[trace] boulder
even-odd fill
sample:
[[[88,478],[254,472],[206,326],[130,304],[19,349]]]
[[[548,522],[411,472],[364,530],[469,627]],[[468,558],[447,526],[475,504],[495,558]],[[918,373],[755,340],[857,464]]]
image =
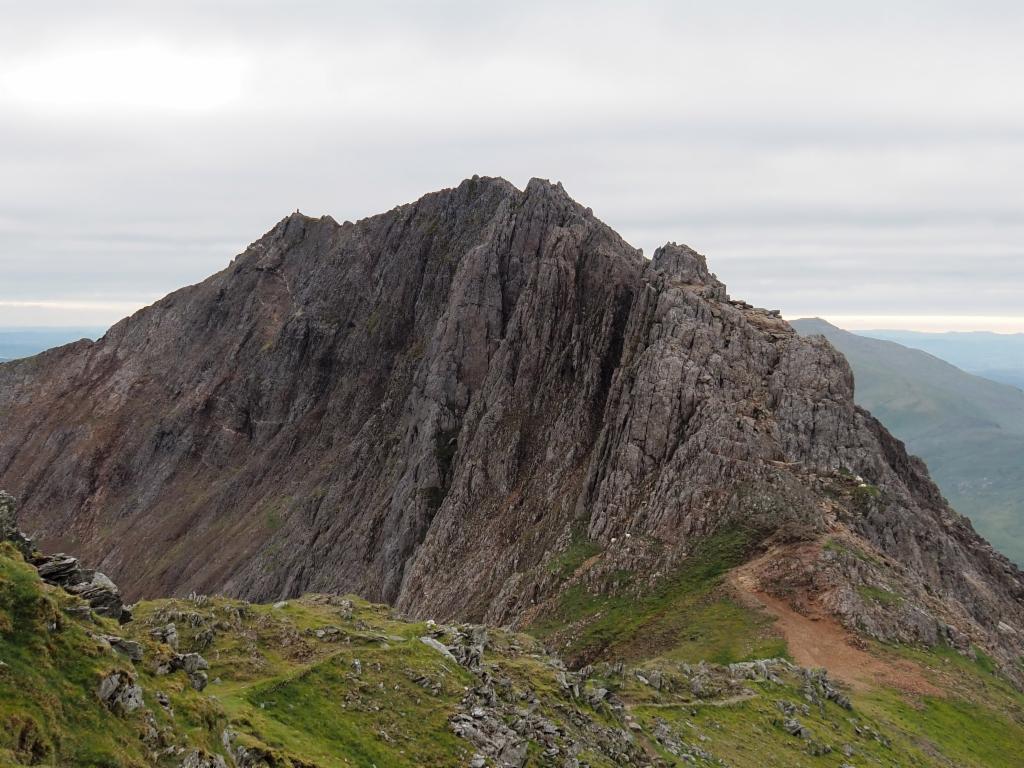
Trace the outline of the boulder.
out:
[[[111,635],[106,635],[102,638],[106,640],[115,651],[127,657],[133,661],[142,661],[144,653],[143,646],[138,642],[120,637]]]
[[[209,669],[209,664],[199,653],[188,653],[186,654],[179,654],[175,656],[175,665],[189,674]]]
[[[124,624],[130,618],[130,612],[126,615],[124,605],[118,588],[110,579],[100,572],[89,569],[80,569],[80,576],[82,580],[64,587],[69,593],[77,595],[88,602],[91,608],[99,615],[115,619]]]
[[[180,768],[227,768],[227,764],[222,756],[217,754],[209,754],[201,750],[194,750],[187,754],[180,764]]]
[[[113,713],[123,715],[136,711],[144,706],[143,689],[137,684],[135,675],[126,671],[120,670],[111,672],[101,680],[97,690],[97,695],[101,702]]]
[[[443,644],[434,638],[429,636],[423,636],[419,638],[422,643],[435,650],[453,662],[458,663],[458,661],[448,648],[448,647]]]
[[[168,662],[157,666],[157,674],[164,674],[180,670],[186,673],[193,688],[198,691],[204,690],[208,683],[208,676],[206,670],[210,669],[208,662],[199,653],[188,653],[186,654],[174,654]]]
[[[48,583],[63,587],[78,583],[80,579],[81,569],[77,558],[61,553],[45,556],[37,559],[34,564],[41,578]]]
[[[51,555],[38,555],[32,561],[42,579],[49,584],[62,587],[66,591],[85,600],[93,611],[102,616],[118,620],[122,624],[131,620],[131,611],[125,607],[118,587],[104,574],[93,569],[83,568],[77,558],[61,553]]]
[[[157,641],[165,643],[173,649],[177,650],[178,646],[178,635],[175,623],[169,623],[165,626],[156,628],[150,631],[150,636]]]
[[[195,690],[200,692],[204,690],[208,683],[208,676],[206,672],[200,671],[196,671],[188,674],[191,687]]]

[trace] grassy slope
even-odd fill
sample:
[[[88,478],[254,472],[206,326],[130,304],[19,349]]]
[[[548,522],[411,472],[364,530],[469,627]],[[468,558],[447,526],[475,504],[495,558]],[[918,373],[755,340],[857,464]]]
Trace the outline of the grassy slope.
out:
[[[757,695],[725,704],[679,693],[655,696],[628,673],[606,683],[622,696],[647,733],[667,721],[686,740],[733,766],[823,766],[827,765],[930,766],[1024,766],[1024,696],[998,677],[982,655],[974,662],[949,649],[916,649],[872,643],[869,651],[885,660],[913,662],[936,687],[950,692],[944,697],[914,695],[888,688],[851,692],[852,713],[829,701],[797,717],[811,732],[810,740],[793,738],[780,727],[784,718],[777,702],[807,703],[801,689],[764,681],[746,681],[745,686]],[[786,655],[785,642],[772,631],[769,618],[732,600],[722,586],[724,574],[744,560],[746,545],[741,533],[732,531],[707,539],[680,571],[644,597],[591,595],[582,587],[572,587],[532,629],[570,657],[619,659],[634,663],[639,670],[672,670],[680,661],[694,663],[704,660],[722,664]],[[871,596],[882,602],[899,598],[886,593]],[[854,757],[848,757],[842,748],[848,745]]]
[[[152,764],[139,738],[145,724],[141,713],[115,718],[101,703],[95,693],[101,679],[114,670],[133,670],[132,662],[107,650],[90,635],[120,633],[116,623],[97,618],[95,623],[82,623],[64,614],[63,608],[79,602],[61,591],[44,586],[33,568],[25,564],[8,544],[0,544],[0,681],[0,764],[53,764],[83,766],[131,766]],[[208,724],[217,720],[209,701],[187,689],[169,690],[179,715],[180,729],[183,733],[204,722],[197,732],[196,746],[211,746]],[[180,688],[180,681],[167,681]],[[164,719],[158,711],[158,723]]]
[[[770,631],[767,619],[740,606],[723,591],[722,582],[728,570],[744,561],[748,543],[742,533],[734,531],[711,538],[687,560],[686,566],[643,595],[627,594],[593,594],[581,583],[564,590],[555,607],[531,627],[531,631],[547,641],[569,660],[588,661],[595,659],[634,661],[659,656],[676,660],[695,662],[705,660],[720,664],[786,655],[784,643]],[[634,581],[633,575],[623,572],[620,579],[624,584]],[[568,552],[583,547],[575,542]]]
[[[352,618],[328,601],[311,598],[277,608],[216,599],[202,606],[184,600],[158,601],[140,605],[134,632],[177,616],[182,648],[198,647],[195,639],[206,627],[218,627],[213,644],[202,651],[211,664],[209,693],[215,696],[228,715],[242,743],[276,754],[279,759],[323,765],[452,766],[467,755],[468,747],[447,729],[447,718],[455,712],[469,674],[417,640],[427,631],[425,624],[391,620],[384,606],[373,606],[357,600]],[[438,693],[428,691],[410,679],[410,671],[438,682]],[[321,641],[313,633],[321,628],[339,628],[339,634]]]
[[[254,750],[269,764],[280,766],[455,766],[468,764],[474,748],[454,735],[447,724],[476,680],[473,674],[418,641],[429,625],[396,619],[387,608],[353,600],[351,612],[339,600],[313,596],[275,608],[226,600],[162,600],[139,605],[135,622],[124,627],[78,622],[60,611],[75,600],[43,585],[7,546],[0,553],[0,685],[0,764],[127,766],[152,764],[139,739],[145,722],[141,712],[122,718],[106,711],[94,695],[99,678],[112,669],[132,669],[132,663],[101,648],[88,632],[126,633],[146,644],[146,660],[134,665],[150,711],[174,743],[224,753],[219,741],[225,727],[237,734],[234,743]],[[808,699],[805,680],[795,671],[770,680],[728,682],[726,689],[694,694],[693,679],[702,675],[697,659],[733,660],[785,652],[765,617],[727,599],[720,579],[745,549],[741,540],[729,535],[714,540],[661,588],[640,599],[567,597],[560,609],[570,629],[563,632],[550,617],[542,627],[553,641],[630,661],[623,667],[597,663],[577,699],[559,683],[559,666],[530,637],[493,630],[484,659],[516,708],[536,699],[536,710],[587,747],[579,757],[594,767],[622,764],[590,739],[592,724],[616,729],[668,765],[807,766],[1016,766],[1024,764],[1024,698],[993,674],[983,658],[976,663],[951,652],[875,646],[873,652],[913,662],[948,696],[913,697],[887,688],[852,693],[852,711],[830,701]],[[151,667],[170,650],[150,639],[150,630],[169,621],[179,627],[181,651],[200,650],[210,663],[210,685],[202,695],[191,690],[183,673],[156,677]],[[788,734],[780,702],[790,703],[808,738]],[[533,743],[528,765],[562,765]],[[608,688],[622,707],[589,699],[598,688]],[[157,690],[170,696],[174,717],[154,703]],[[720,682],[730,677],[725,668],[710,666],[706,675]],[[659,674],[676,682],[658,689],[647,683]],[[672,751],[682,743],[693,757],[686,761]],[[162,764],[179,765],[180,755]]]
[[[891,341],[906,347],[921,350],[942,359],[963,370],[990,378],[989,372],[1002,373],[1024,384],[1024,333],[960,332],[936,333],[893,330],[858,330],[857,335],[877,339]],[[1004,381],[1000,377],[995,381]]]
[[[798,708],[807,703],[800,690],[767,682],[746,682],[758,695],[723,707],[715,703],[665,709],[661,704],[635,704],[635,715],[651,730],[659,717],[674,723],[681,732],[699,740],[704,749],[734,766],[837,766],[846,763],[858,766],[972,766],[994,768],[1024,765],[1024,697],[979,665],[948,651],[912,650],[875,646],[873,652],[884,657],[912,659],[931,671],[927,674],[936,684],[950,687],[950,695],[943,697],[909,695],[884,688],[851,694],[853,708],[850,712],[831,702],[810,706],[808,714],[798,713],[797,718],[811,732],[808,740],[792,738],[780,727],[783,716],[777,702],[786,700]],[[639,693],[634,683],[621,695],[628,700]],[[815,755],[825,745],[832,751]],[[851,758],[844,753],[845,746],[851,747]]]

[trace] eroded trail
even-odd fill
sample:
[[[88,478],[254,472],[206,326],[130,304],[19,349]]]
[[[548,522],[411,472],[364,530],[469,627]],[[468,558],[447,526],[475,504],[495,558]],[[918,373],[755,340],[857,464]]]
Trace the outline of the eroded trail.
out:
[[[729,582],[739,598],[752,607],[760,608],[775,618],[775,627],[785,640],[793,660],[801,666],[826,669],[831,676],[860,691],[883,686],[893,687],[906,693],[921,695],[943,696],[943,692],[927,679],[920,668],[908,661],[883,659],[857,646],[855,638],[833,618],[827,615],[805,615],[796,611],[785,601],[763,591],[750,571],[745,567],[736,570],[729,576]]]

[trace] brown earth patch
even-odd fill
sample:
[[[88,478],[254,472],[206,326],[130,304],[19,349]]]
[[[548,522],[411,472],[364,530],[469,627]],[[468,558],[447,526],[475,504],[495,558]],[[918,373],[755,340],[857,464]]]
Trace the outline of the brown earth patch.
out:
[[[943,696],[944,692],[929,681],[919,666],[907,660],[885,659],[875,655],[862,647],[860,639],[819,608],[811,596],[801,595],[799,603],[807,609],[800,613],[786,601],[763,591],[756,574],[763,560],[772,556],[772,552],[732,571],[727,581],[741,601],[751,607],[761,609],[775,618],[774,627],[783,637],[794,661],[801,666],[826,669],[830,676],[845,683],[855,690],[866,690],[883,686],[894,688],[906,693],[917,695]]]

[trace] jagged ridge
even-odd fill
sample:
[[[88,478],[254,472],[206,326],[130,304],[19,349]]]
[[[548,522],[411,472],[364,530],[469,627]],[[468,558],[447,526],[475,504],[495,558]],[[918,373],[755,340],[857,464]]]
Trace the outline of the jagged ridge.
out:
[[[177,292],[116,325],[105,337],[0,366],[0,481],[23,497],[27,522],[47,546],[80,552],[142,594],[221,590],[256,600],[297,595],[304,591],[352,591],[414,613],[502,622],[534,620],[573,582],[613,591],[614,573],[632,572],[634,589],[679,568],[692,548],[714,532],[741,526],[753,554],[774,547],[777,558],[759,573],[765,591],[813,596],[846,624],[883,638],[984,646],[1010,667],[1023,648],[1022,576],[946,505],[920,464],[852,401],[852,376],[843,358],[822,339],[800,339],[777,314],[731,300],[697,252],[669,243],[650,262],[557,186],[535,179],[521,192],[501,179],[476,178],[355,224],[290,215],[213,278]],[[582,539],[594,554],[572,574],[554,574],[548,565]],[[875,560],[846,557],[823,545],[833,536],[850,536]],[[879,606],[857,588],[899,590],[901,604]],[[818,546],[796,556],[794,541]]]

